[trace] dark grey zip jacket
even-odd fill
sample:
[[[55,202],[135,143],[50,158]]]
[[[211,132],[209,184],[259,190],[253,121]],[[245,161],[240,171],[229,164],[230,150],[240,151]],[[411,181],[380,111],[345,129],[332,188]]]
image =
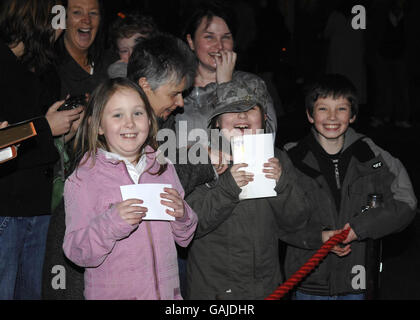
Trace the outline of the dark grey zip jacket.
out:
[[[417,201],[408,175],[402,163],[387,152],[375,145],[370,138],[357,133],[353,129],[349,128],[345,135],[345,141],[342,153],[351,148],[351,155],[341,190],[341,198],[340,211],[337,211],[332,194],[326,180],[321,174],[317,161],[308,143],[313,140],[308,137],[297,143],[287,144],[285,148],[295,167],[298,171],[298,183],[304,192],[305,202],[310,202],[310,223],[316,228],[335,230],[343,228],[348,222],[359,238],[351,244],[352,253],[342,258],[332,253],[306,278],[299,285],[299,290],[305,293],[319,295],[340,295],[352,293],[361,293],[365,291],[351,283],[357,274],[358,266],[365,266],[365,257],[366,239],[378,239],[390,234],[403,230],[414,218]],[[320,247],[314,247],[309,250],[302,249],[297,246],[288,246],[285,264],[286,273],[288,277],[298,270],[315,252]],[[366,205],[368,194],[383,194],[384,208],[371,209],[365,214],[361,214],[361,208]],[[286,236],[289,242],[304,236],[298,232]]]
[[[189,251],[187,273],[188,287],[186,299],[263,299],[273,292],[284,279],[280,266],[279,257],[279,238],[307,227],[308,217],[304,215],[306,206],[301,200],[304,196],[296,186],[296,177],[293,166],[285,153],[275,149],[275,154],[282,164],[283,170],[281,177],[275,188],[278,196],[272,198],[252,199],[239,201],[238,197],[241,190],[235,182],[229,170],[220,176],[216,185],[212,188],[205,186],[198,187],[186,200],[196,213],[199,219],[195,236]],[[313,246],[322,246],[321,233],[313,231],[298,239],[294,239],[296,245],[306,247],[309,243]]]

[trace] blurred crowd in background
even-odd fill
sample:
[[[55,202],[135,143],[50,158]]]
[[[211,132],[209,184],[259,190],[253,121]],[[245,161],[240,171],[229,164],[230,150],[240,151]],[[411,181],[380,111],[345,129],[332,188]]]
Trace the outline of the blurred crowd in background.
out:
[[[418,108],[420,100],[416,93],[420,90],[420,64],[416,63],[420,52],[420,21],[416,18],[420,8],[420,2],[412,0],[259,0],[231,0],[226,2],[233,6],[237,19],[237,27],[235,39],[236,46],[235,50],[238,54],[237,69],[257,73],[266,81],[276,105],[279,118],[291,112],[302,110],[302,104],[299,100],[301,86],[321,74],[327,72],[343,73],[357,85],[361,107],[361,116],[371,127],[394,126],[407,129],[417,125],[420,119]],[[119,12],[131,12],[136,11],[153,17],[160,29],[181,36],[183,23],[190,7],[204,0],[141,0],[106,1],[107,19],[113,20]],[[352,8],[357,5],[362,5],[366,10],[366,29],[353,30],[350,21],[358,15],[352,13]]]

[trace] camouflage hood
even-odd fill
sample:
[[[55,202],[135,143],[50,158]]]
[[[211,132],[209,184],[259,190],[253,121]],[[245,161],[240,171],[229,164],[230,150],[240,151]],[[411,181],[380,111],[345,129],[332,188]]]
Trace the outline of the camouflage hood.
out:
[[[257,105],[263,109],[264,114],[266,114],[270,99],[269,94],[263,81],[259,79],[255,79],[255,81],[243,82],[231,82],[219,87],[217,91],[217,98],[214,110],[208,120],[208,125],[210,125],[213,119],[218,116],[225,113],[230,113],[245,112]]]

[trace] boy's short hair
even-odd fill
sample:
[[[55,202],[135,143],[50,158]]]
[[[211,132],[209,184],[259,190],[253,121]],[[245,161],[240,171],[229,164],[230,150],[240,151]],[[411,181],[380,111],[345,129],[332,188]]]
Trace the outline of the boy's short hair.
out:
[[[121,12],[117,17],[112,24],[110,28],[110,34],[111,46],[117,51],[116,43],[118,39],[125,38],[131,38],[134,34],[139,33],[146,38],[154,36],[158,32],[158,28],[156,24],[151,16],[142,15],[138,13],[123,14]]]
[[[305,107],[309,115],[313,116],[314,105],[319,98],[326,98],[330,97],[334,99],[343,98],[348,100],[351,106],[352,117],[358,114],[358,104],[357,91],[355,87],[351,81],[346,77],[340,74],[326,74],[321,77],[317,80],[306,87],[305,92]]]
[[[165,33],[161,33],[148,39],[142,39],[137,43],[129,60],[127,71],[127,77],[138,84],[140,78],[145,77],[150,85],[152,90],[154,90],[167,83],[172,81],[178,84],[185,78],[187,84],[187,88],[193,84],[198,66],[198,62],[196,56],[190,49],[186,43],[172,35]]]
[[[215,128],[218,117],[225,113],[232,113],[247,112],[255,106],[259,106],[262,116],[262,120],[267,112],[267,108],[269,99],[269,94],[263,81],[263,80],[257,78],[247,83],[235,81],[233,81],[217,88],[217,100],[213,111],[208,120],[208,124],[210,128]],[[265,121],[263,119],[262,129],[266,129]]]

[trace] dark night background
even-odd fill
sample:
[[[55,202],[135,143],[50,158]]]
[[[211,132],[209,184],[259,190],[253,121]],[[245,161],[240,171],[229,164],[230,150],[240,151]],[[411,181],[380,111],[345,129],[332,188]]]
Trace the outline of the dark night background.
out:
[[[370,136],[377,144],[402,161],[409,173],[417,196],[419,198],[420,171],[416,158],[420,145],[418,141],[420,120],[419,110],[420,106],[420,65],[418,61],[420,54],[420,0],[407,0],[404,16],[404,28],[401,43],[404,47],[403,60],[407,68],[406,78],[408,90],[410,112],[409,121],[412,128],[401,128],[394,125],[399,112],[399,105],[395,106],[390,123],[380,127],[371,127],[370,118],[373,114],[373,106],[378,104],[382,92],[376,89],[376,83],[381,76],[375,71],[377,40],[381,33],[375,24],[389,0],[362,0],[356,1],[334,0],[233,0],[224,2],[231,4],[238,18],[238,31],[235,38],[236,51],[238,55],[237,69],[258,74],[265,79],[271,79],[272,89],[277,98],[272,95],[275,102],[280,100],[281,104],[277,103],[279,127],[277,134],[277,145],[282,146],[287,142],[294,141],[306,135],[308,127],[302,100],[302,86],[309,80],[324,72],[327,64],[328,40],[322,36],[329,16],[334,9],[343,5],[363,5],[366,9],[367,30],[358,30],[363,38],[363,67],[366,74],[366,101],[361,105],[358,120],[354,125],[355,129]],[[420,218],[418,215],[413,223],[401,233],[384,238],[384,265],[381,277],[382,284],[380,298],[385,299],[420,299]],[[105,0],[107,22],[111,22],[119,12],[127,13],[135,10],[153,17],[161,30],[181,36],[184,18],[191,6],[202,0],[133,0],[113,1]]]

